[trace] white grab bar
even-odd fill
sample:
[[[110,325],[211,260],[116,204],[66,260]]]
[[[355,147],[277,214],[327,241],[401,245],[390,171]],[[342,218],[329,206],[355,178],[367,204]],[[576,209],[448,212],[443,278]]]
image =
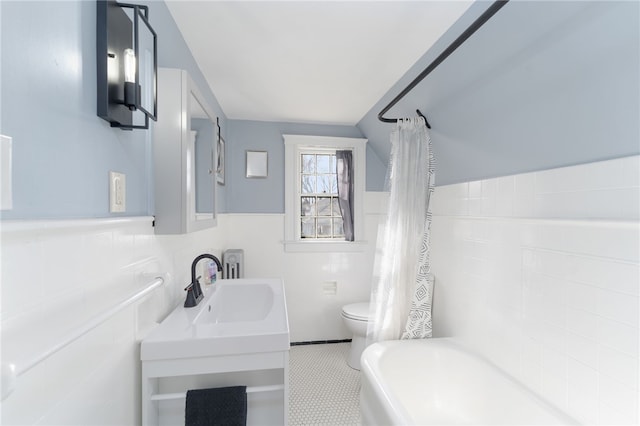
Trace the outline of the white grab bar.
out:
[[[94,317],[83,326],[68,335],[58,343],[39,355],[17,366],[12,363],[2,363],[1,370],[1,381],[2,389],[1,401],[3,400],[15,389],[15,382],[17,378],[51,356],[89,332],[120,311],[148,294],[163,284],[165,280],[162,276],[157,276],[147,287],[111,308]]]
[[[179,393],[155,394],[151,395],[151,400],[154,401],[172,400],[179,399],[186,399],[186,392],[181,392]],[[262,392],[267,392],[271,391],[284,390],[284,385],[269,385],[265,386],[259,386],[247,387],[246,390],[247,393]]]

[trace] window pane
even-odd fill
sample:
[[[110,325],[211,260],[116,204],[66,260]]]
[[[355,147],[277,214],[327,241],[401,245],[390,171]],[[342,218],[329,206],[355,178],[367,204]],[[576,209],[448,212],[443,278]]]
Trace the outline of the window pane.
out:
[[[332,171],[331,166],[331,155],[317,155],[317,173],[335,173],[335,167]]]
[[[331,175],[330,184],[330,193],[333,194],[337,194],[338,192],[337,176],[335,175]]]
[[[337,193],[337,177],[334,175],[320,175],[317,177],[318,193],[335,194]]]
[[[336,197],[332,197],[332,215],[335,216],[342,216],[339,204],[339,199]]]
[[[331,197],[318,197],[317,202],[317,215],[320,216],[331,216]]]
[[[316,198],[314,197],[301,197],[301,215],[304,216],[315,216],[316,214]]]
[[[302,168],[301,168],[303,173],[315,173],[315,155],[311,154],[302,154]]]
[[[303,218],[301,221],[301,238],[316,238],[315,229],[315,218]]]
[[[331,224],[332,219],[330,218],[318,218],[317,221],[317,237],[320,238],[324,238],[331,237],[332,235],[332,222]]]
[[[334,237],[337,236],[344,236],[343,224],[343,220],[340,218],[333,218],[333,222],[334,228],[333,233]]]
[[[303,194],[314,193],[316,192],[316,176],[312,175],[303,175],[301,178],[301,191]]]

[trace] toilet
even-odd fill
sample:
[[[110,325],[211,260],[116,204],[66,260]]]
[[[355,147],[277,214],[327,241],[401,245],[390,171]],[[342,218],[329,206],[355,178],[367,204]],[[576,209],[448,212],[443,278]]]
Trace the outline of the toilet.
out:
[[[352,339],[350,353],[347,362],[350,367],[360,371],[360,357],[366,346],[367,325],[369,318],[369,302],[364,302],[345,305],[342,309],[342,317],[346,326],[353,336]]]

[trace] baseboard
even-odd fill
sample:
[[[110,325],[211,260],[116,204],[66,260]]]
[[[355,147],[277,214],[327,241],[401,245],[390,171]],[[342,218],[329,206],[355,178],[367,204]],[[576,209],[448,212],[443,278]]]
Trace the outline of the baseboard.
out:
[[[293,346],[308,345],[325,344],[344,343],[351,342],[352,339],[345,339],[341,340],[325,340],[311,341],[295,342],[291,342],[290,345]]]

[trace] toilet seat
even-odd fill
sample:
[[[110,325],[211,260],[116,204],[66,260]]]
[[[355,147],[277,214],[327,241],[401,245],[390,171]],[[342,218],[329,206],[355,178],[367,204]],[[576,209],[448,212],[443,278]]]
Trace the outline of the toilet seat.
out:
[[[361,321],[369,321],[369,303],[365,302],[363,303],[356,303],[343,306],[342,311],[342,316],[351,319]]]

